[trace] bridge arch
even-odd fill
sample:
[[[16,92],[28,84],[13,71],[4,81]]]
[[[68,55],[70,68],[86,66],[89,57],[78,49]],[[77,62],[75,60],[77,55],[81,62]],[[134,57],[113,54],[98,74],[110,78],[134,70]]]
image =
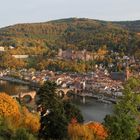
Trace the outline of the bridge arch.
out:
[[[67,97],[72,97],[74,93],[74,90],[68,90],[66,93]]]
[[[24,98],[24,96],[28,96],[27,95],[31,97],[33,99],[35,99],[36,93],[36,91],[33,91],[25,93],[20,93],[19,96],[20,98]]]
[[[58,90],[60,91],[57,91],[57,96],[61,98],[61,99],[64,98],[65,94],[66,93],[62,90]]]
[[[26,103],[29,103],[33,100],[31,96],[27,94],[28,95],[24,95],[22,98],[22,101]]]

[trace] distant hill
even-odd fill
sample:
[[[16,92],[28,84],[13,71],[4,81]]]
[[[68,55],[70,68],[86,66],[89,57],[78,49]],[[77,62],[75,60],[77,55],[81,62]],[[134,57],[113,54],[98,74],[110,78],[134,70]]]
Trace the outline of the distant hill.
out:
[[[139,34],[140,30],[140,20],[135,20],[137,21],[127,21],[113,22],[116,24],[120,25],[125,28],[131,31],[138,32]]]
[[[51,48],[49,49],[53,50],[57,50],[61,48],[65,49],[70,48],[78,50],[86,49],[91,51],[98,50],[101,46],[106,46],[108,50],[112,50],[120,52],[126,52],[124,53],[132,52],[132,50],[135,50],[136,45],[139,38],[135,32],[139,32],[140,30],[139,26],[140,21],[126,22],[111,22],[81,18],[82,19],[76,18],[69,18],[67,19],[63,19],[57,20],[41,23],[33,23],[29,24],[27,23],[23,24],[19,24],[2,28],[0,30],[0,45],[3,46],[11,46],[18,47],[22,46],[29,47],[39,46]]]

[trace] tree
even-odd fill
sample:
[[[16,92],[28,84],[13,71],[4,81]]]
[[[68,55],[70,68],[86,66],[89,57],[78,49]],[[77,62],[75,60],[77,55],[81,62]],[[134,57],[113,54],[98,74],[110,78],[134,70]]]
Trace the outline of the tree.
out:
[[[0,66],[3,68],[21,68],[26,67],[26,62],[23,60],[15,58],[10,54],[11,53],[7,51],[6,53],[2,54],[0,54],[1,56],[1,61]]]
[[[95,140],[93,136],[91,131],[87,126],[76,123],[70,123],[68,126],[68,132],[70,139],[71,140]]]
[[[97,122],[92,122],[88,124],[85,126],[89,126],[87,127],[91,130],[93,135],[95,139],[104,140],[108,137],[107,130],[106,129],[101,123]]]
[[[129,140],[134,140],[138,137],[138,133],[137,128],[139,123],[138,122],[137,116],[139,115],[138,107],[140,104],[140,96],[137,92],[140,84],[140,80],[136,78],[130,78],[124,85],[123,96],[120,100],[115,106],[114,110],[114,114],[110,116],[111,115],[105,117],[105,123],[104,123],[107,128],[109,132],[109,139],[112,140],[122,140],[126,139]]]
[[[42,136],[46,138],[58,139],[62,139],[67,137],[67,125],[68,125],[63,106],[63,102],[61,100],[57,95],[56,92],[56,87],[57,89],[56,83],[48,81],[46,81],[42,87],[39,90],[37,94],[39,96],[39,100],[37,104],[42,106],[41,117],[41,123],[40,136]]]
[[[6,119],[9,118],[14,124],[16,120],[17,124],[16,122],[17,126],[19,124],[20,116],[21,115],[20,112],[18,104],[13,98],[8,95],[4,93],[1,93],[0,96],[0,116]]]
[[[126,140],[124,139],[131,140],[136,140],[136,139],[138,136],[137,128],[138,124],[136,120],[134,120],[136,119],[128,115],[123,114],[125,115],[115,115],[111,116],[109,115],[105,117],[105,126],[106,126],[108,130],[109,138],[107,139],[112,140]]]
[[[20,106],[16,100],[15,100],[10,96],[4,93],[0,93],[0,139],[2,138],[5,140],[17,140],[15,139],[21,140],[34,140],[33,137],[33,135],[37,133],[40,127],[40,118],[35,114],[30,113],[25,107]],[[24,132],[28,132],[26,133],[24,133]],[[24,135],[25,137],[22,136]],[[22,131],[23,133],[22,135]],[[27,138],[28,136],[28,139]]]
[[[37,133],[39,131],[40,127],[40,120],[39,115],[34,113],[34,114],[29,112],[27,108],[26,107],[22,107],[22,112],[21,116],[22,118],[22,122],[21,123],[22,127],[26,128],[29,132],[33,133]]]
[[[104,126],[101,124],[97,122],[92,122],[88,124],[80,124],[73,120],[69,125],[68,128],[68,133],[71,140],[104,140],[106,139],[108,135],[106,130]]]
[[[63,102],[64,104],[64,108],[66,116],[67,120],[68,118],[68,123],[69,121],[70,123],[73,118],[77,120],[78,123],[83,123],[84,119],[83,121],[83,117],[80,110],[73,104],[69,101],[65,101]]]

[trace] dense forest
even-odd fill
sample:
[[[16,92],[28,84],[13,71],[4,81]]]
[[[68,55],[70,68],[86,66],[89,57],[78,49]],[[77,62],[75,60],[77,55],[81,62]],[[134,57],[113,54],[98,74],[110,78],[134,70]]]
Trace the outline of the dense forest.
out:
[[[131,32],[131,30],[134,30],[138,29],[139,25],[137,22],[120,22],[116,23],[89,19],[68,18],[70,19],[66,19],[56,20],[52,21],[43,23],[23,24],[19,24],[12,26],[5,27],[0,29],[0,45],[3,46],[9,46],[18,47],[23,46],[28,47],[43,46],[51,49],[56,50],[59,48],[61,48],[65,49],[70,47],[71,48],[78,50],[86,49],[91,51],[98,50],[100,46],[106,45],[109,50],[120,51],[122,51],[126,53],[131,52],[135,50],[136,44],[139,39],[139,37],[135,32]],[[128,27],[128,28],[124,28],[124,26]],[[129,26],[130,30],[128,30]]]
[[[135,20],[137,21],[125,21],[121,22],[123,21],[116,22],[112,22],[118,24],[122,26],[131,31],[139,33],[140,31],[140,20]]]
[[[116,62],[115,58],[119,56],[113,56],[116,52],[122,59],[124,55],[133,56],[140,58],[140,50],[139,21],[127,22],[109,22],[105,21],[88,19],[84,18],[69,18],[67,19],[63,19],[57,20],[41,23],[33,23],[19,24],[2,28],[0,30],[0,46],[4,46],[6,51],[5,55],[1,55],[2,62],[0,66],[6,68],[8,67],[13,68],[13,62],[17,64],[18,68],[22,67],[26,67],[30,68],[30,67],[43,69],[46,68],[52,70],[79,71],[81,72],[86,69],[91,71],[91,63],[95,65],[96,64],[104,63],[107,68],[110,63],[114,63],[115,71],[123,70],[123,67],[116,69],[117,63],[123,63],[124,60],[120,60],[120,62]],[[87,49],[85,50],[98,54],[100,57],[102,53],[97,52],[107,52],[103,58],[99,58],[93,62],[89,62],[86,64],[80,61],[76,62],[64,60],[62,61],[55,59],[57,55],[60,48],[64,50],[69,49],[69,48],[76,51],[82,50]],[[9,55],[15,55],[16,54],[27,54],[31,56],[28,60],[24,62],[16,60]],[[68,64],[72,63],[71,68]]]

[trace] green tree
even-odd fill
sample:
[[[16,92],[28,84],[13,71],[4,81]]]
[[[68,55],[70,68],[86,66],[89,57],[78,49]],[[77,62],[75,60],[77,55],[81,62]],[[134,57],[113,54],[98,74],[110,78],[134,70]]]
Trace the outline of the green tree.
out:
[[[66,117],[70,123],[72,119],[76,119],[78,123],[83,123],[84,120],[80,110],[73,104],[69,101],[64,101],[64,106]]]
[[[59,97],[57,96],[56,91],[56,87],[57,89],[56,83],[48,81],[47,81],[39,90],[37,94],[39,97],[39,99],[38,104],[42,106],[41,117],[41,123],[40,136],[46,138],[58,139],[62,139],[67,137],[67,129],[68,123],[66,118],[64,109],[63,104],[63,103]]]
[[[138,124],[136,120],[134,120],[136,119],[128,115],[123,114],[125,115],[121,116],[123,115],[113,115],[111,116],[109,115],[105,117],[105,126],[108,130],[109,137],[107,138],[110,140],[136,140],[136,139],[138,136],[137,128]]]
[[[114,110],[114,114],[112,115],[106,116],[105,121],[104,123],[107,128],[109,132],[109,140],[135,140],[138,136],[137,128],[139,123],[138,124],[137,115],[139,115],[138,107],[140,103],[140,95],[137,93],[140,82],[140,80],[136,78],[131,78],[125,83],[123,92],[123,96],[120,100],[115,106]]]

